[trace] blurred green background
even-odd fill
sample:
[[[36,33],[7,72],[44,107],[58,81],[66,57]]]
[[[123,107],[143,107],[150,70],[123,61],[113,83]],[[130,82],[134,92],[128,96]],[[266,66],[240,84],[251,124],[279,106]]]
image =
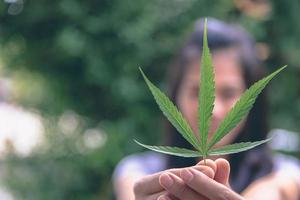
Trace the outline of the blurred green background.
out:
[[[99,200],[113,199],[111,175],[115,166],[123,156],[143,150],[133,142],[134,138],[154,144],[160,141],[162,130],[159,126],[162,117],[142,79],[138,69],[140,65],[154,82],[164,88],[164,77],[165,69],[185,37],[193,29],[194,21],[205,15],[240,24],[256,38],[259,53],[270,71],[287,63],[290,67],[269,86],[271,124],[271,128],[282,128],[300,133],[300,100],[299,96],[300,60],[300,1],[296,0],[158,0],[91,0],[87,1],[75,0],[1,0],[0,5],[0,78],[7,79],[12,83],[8,93],[1,98],[1,102],[11,105],[17,105],[38,116],[43,125],[42,139],[29,155],[24,156],[16,153],[13,141],[6,141],[6,156],[1,156],[0,173],[3,185],[14,195],[14,199],[46,200],[50,199]],[[26,128],[22,134],[26,136]]]

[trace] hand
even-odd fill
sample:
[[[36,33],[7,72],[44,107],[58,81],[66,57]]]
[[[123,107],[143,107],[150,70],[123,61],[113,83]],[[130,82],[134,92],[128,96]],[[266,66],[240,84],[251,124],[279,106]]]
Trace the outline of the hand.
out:
[[[161,181],[161,175],[165,174],[169,174],[178,178],[180,177],[181,169],[170,169],[153,175],[149,175],[142,178],[134,184],[134,192],[135,200],[156,200],[161,196],[167,196],[167,198],[177,199],[175,197],[169,194],[168,193],[160,183]],[[211,179],[215,177],[216,165],[214,161],[208,160],[207,165],[199,164],[195,166],[191,167],[189,167],[189,169],[193,169],[197,171],[210,178]],[[182,169],[187,169],[188,168],[184,168]]]
[[[207,176],[200,171],[192,167],[190,168],[185,168],[180,171],[179,176],[175,176],[174,174],[166,173],[161,174],[160,179],[160,183],[162,186],[168,193],[162,194],[159,198],[159,200],[223,200],[241,200],[244,198],[231,190],[228,183],[230,168],[229,163],[223,159],[219,159],[215,161],[216,168],[215,171],[215,176],[212,178]],[[201,162],[197,165],[203,165],[203,162]]]

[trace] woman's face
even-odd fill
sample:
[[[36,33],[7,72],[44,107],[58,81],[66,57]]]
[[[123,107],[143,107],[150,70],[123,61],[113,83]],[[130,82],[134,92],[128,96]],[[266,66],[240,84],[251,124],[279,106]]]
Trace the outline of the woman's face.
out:
[[[242,70],[239,62],[237,58],[237,52],[233,49],[224,49],[213,52],[212,56],[215,75],[215,89],[216,95],[212,118],[211,128],[209,132],[209,137],[211,137],[213,133],[224,118],[240,97],[246,88]],[[190,124],[195,133],[198,133],[197,122],[198,99],[200,71],[199,70],[199,62],[196,62],[189,67],[179,89],[178,95],[176,100],[179,108]],[[231,143],[236,137],[244,125],[244,121],[243,121],[216,145],[218,146],[225,145]]]

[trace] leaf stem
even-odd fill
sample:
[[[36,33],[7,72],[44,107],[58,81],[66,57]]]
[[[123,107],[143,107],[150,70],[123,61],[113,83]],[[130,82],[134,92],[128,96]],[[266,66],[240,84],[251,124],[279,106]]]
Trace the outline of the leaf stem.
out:
[[[207,164],[206,160],[207,156],[206,154],[203,155],[204,165],[208,165]]]

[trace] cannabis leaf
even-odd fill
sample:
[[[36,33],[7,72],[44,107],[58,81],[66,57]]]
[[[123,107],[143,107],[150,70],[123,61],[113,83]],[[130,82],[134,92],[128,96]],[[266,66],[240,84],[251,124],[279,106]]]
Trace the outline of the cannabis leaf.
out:
[[[152,150],[158,152],[172,155],[184,157],[199,157],[204,155],[198,151],[196,151],[183,148],[176,147],[164,146],[152,146],[143,144],[135,140],[136,143],[144,147]]]
[[[178,131],[189,143],[193,145],[193,147],[199,150],[201,150],[201,146],[198,141],[196,137],[188,123],[183,117],[181,113],[176,107],[169,99],[168,97],[149,81],[141,69],[140,70],[145,80],[155,99],[160,108],[163,113],[171,123]]]
[[[211,121],[212,112],[214,107],[215,95],[214,96],[215,90],[214,75],[212,61],[208,46],[207,37],[206,19],[205,24],[203,38],[203,47],[201,64],[202,68],[201,69],[199,90],[198,107],[198,129],[200,134],[201,142],[201,147],[203,154],[204,161],[207,156],[207,142],[209,129]]]
[[[234,106],[225,117],[224,119],[219,126],[212,138],[208,146],[208,150],[212,147],[234,128],[242,119],[245,115],[246,116],[252,107],[257,97],[261,92],[263,89],[272,78],[285,68],[286,66],[283,67],[277,70],[268,76],[259,81],[254,84],[247,90],[244,93],[237,102]]]
[[[280,68],[268,76],[255,83],[248,89],[244,93],[222,121],[210,140],[208,142],[208,135],[210,128],[212,113],[214,107],[215,95],[215,91],[214,74],[211,55],[209,51],[207,39],[207,23],[206,19],[204,25],[203,44],[199,91],[198,117],[197,121],[200,141],[199,140],[186,120],[174,104],[170,101],[168,97],[153,84],[152,84],[140,68],[141,73],[153,96],[156,102],[163,113],[171,123],[178,131],[196,150],[193,150],[176,147],[164,146],[152,146],[143,144],[135,140],[136,143],[146,148],[157,152],[184,157],[203,157],[204,161],[208,156],[217,155],[223,155],[237,153],[248,150],[269,141],[269,139],[253,142],[247,142],[231,144],[216,149],[212,148],[237,125],[249,112],[258,96],[273,77],[283,70],[286,66]]]

